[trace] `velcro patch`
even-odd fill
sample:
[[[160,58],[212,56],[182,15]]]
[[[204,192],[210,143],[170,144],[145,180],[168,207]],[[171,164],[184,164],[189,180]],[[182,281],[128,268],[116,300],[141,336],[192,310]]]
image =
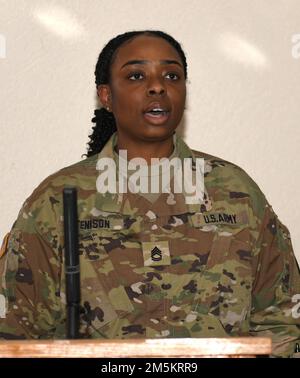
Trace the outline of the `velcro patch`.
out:
[[[246,212],[235,213],[233,212],[208,212],[204,213],[196,213],[191,216],[191,220],[194,227],[198,227],[215,224],[216,225],[220,224],[229,225],[243,225],[248,223],[248,220]]]
[[[112,229],[116,230],[125,228],[124,227],[124,220],[121,218],[108,217],[110,218],[95,218],[80,220],[78,221],[79,227],[80,230],[101,229]]]
[[[168,241],[159,241],[155,242],[142,242],[143,255],[144,261],[144,266],[151,266],[170,265],[171,262],[170,257],[170,253],[169,248]]]

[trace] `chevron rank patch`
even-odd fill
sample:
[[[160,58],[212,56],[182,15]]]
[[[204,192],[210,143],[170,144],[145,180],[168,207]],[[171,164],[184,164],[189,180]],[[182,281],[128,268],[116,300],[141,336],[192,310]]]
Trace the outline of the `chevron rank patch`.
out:
[[[155,242],[143,242],[142,245],[143,254],[144,262],[144,266],[153,266],[166,265],[170,265],[171,262],[170,257],[170,253],[169,248],[168,241],[159,241]]]

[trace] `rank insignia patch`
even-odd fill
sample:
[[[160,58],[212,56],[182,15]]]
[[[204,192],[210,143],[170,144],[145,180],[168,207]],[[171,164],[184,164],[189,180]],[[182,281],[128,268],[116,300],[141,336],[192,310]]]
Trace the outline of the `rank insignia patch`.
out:
[[[142,245],[144,262],[144,266],[170,265],[171,260],[170,259],[170,253],[169,248],[168,241],[159,241],[157,242],[143,242]]]

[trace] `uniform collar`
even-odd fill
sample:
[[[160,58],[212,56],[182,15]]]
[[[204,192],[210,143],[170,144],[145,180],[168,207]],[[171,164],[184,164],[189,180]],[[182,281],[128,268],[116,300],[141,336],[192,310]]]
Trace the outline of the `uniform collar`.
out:
[[[105,194],[97,192],[96,197],[96,208],[102,211],[113,213],[117,213],[134,216],[135,215],[145,215],[149,210],[158,216],[200,212],[206,211],[206,203],[209,203],[208,193],[204,185],[204,198],[200,203],[192,204],[187,204],[185,200],[185,196],[188,193],[175,193],[171,196],[167,193],[162,193],[154,203],[151,203],[138,194],[129,192],[127,193],[105,193]],[[177,133],[175,133],[173,138],[175,145],[175,149],[177,154],[180,159],[188,158],[192,158],[194,168],[196,165],[195,155],[193,152]],[[98,155],[97,160],[104,158],[110,158],[114,159],[114,148],[117,143],[117,131],[110,138]],[[195,179],[195,172],[193,169],[193,179]]]

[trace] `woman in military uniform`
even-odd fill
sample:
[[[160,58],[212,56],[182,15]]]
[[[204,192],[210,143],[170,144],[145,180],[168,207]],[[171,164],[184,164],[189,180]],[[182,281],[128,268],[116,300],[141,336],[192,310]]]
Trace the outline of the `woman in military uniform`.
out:
[[[76,186],[78,193],[79,236],[81,288],[80,334],[82,338],[107,338],[111,339],[144,338],[259,336],[269,336],[273,340],[273,356],[293,356],[300,339],[300,277],[288,230],[280,221],[258,186],[240,167],[223,159],[190,149],[175,131],[183,117],[186,95],[187,65],[185,55],[179,43],[167,34],[157,31],[141,31],[122,34],[111,40],[100,53],[95,72],[97,91],[102,107],[95,111],[94,124],[86,159],[63,169],[46,178],[25,202],[3,248],[0,263],[2,278],[0,301],[0,337],[5,339],[64,338],[66,317],[65,302],[63,214],[62,190],[66,186]],[[190,159],[194,183],[198,158],[202,161],[204,185],[203,195],[200,201],[188,201],[188,192],[174,192],[175,172],[170,176],[170,191],[156,193],[130,190],[103,191],[104,180],[98,179],[104,158],[114,162],[118,173],[116,183],[129,178],[123,168],[125,162],[141,157],[150,167],[152,158]],[[161,180],[168,173],[162,168],[156,175],[156,180]],[[140,175],[140,180],[153,178],[153,173]],[[120,155],[125,149],[127,160]]]

